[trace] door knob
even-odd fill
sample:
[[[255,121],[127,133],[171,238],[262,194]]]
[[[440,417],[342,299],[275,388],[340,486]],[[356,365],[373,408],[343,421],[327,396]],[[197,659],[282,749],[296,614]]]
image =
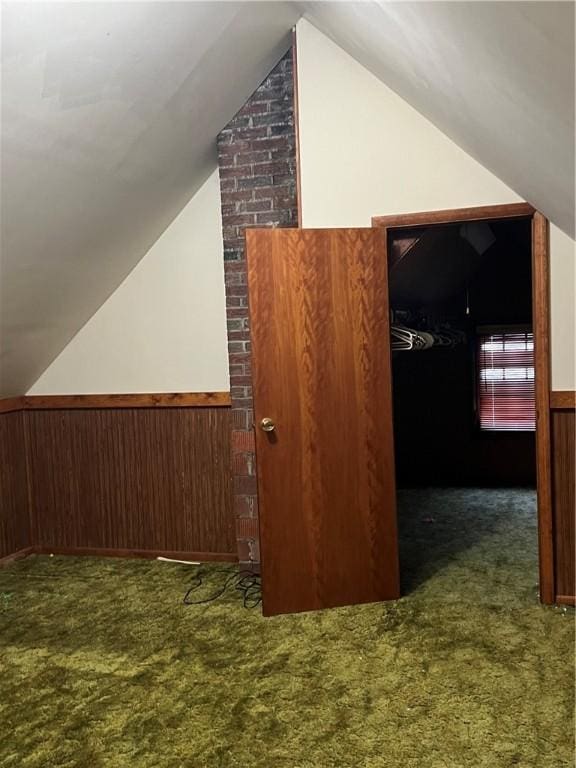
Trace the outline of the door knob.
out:
[[[275,423],[271,418],[265,417],[260,421],[260,428],[265,432],[271,432],[275,430]]]

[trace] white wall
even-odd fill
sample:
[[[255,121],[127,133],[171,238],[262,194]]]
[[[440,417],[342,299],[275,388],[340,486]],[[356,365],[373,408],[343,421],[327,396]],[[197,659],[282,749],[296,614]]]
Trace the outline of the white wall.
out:
[[[304,227],[369,226],[372,215],[515,202],[520,198],[307,21],[298,23],[298,47],[301,171],[303,223]],[[214,173],[131,273],[29,390],[29,394],[49,394],[214,391],[229,389],[227,354],[224,285],[218,175]],[[575,243],[553,225],[551,233],[552,347],[553,389],[576,389],[574,307]]]
[[[147,2],[3,2],[0,51],[2,75],[1,207],[0,354],[0,396],[22,395],[135,266],[200,187],[215,166],[215,138],[273,68],[290,44],[290,31],[300,12],[295,3]]]
[[[576,253],[576,244],[571,238],[556,227],[551,226],[550,241],[551,272],[550,277],[551,305],[551,325],[552,389],[561,391],[576,389]]]
[[[64,394],[225,391],[229,390],[223,260],[218,172],[216,170],[124,281],[72,340],[30,389],[28,394]]]
[[[507,186],[467,154],[379,80],[304,19],[297,24],[302,223],[303,227],[341,227],[370,226],[371,216],[449,208],[518,202],[520,198]],[[552,285],[552,384],[554,389],[576,389],[576,374],[574,370],[574,242],[553,226],[551,235]]]

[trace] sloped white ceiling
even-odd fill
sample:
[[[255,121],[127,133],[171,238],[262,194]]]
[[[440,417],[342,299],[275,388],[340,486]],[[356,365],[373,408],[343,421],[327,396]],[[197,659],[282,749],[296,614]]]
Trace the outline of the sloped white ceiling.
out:
[[[301,13],[441,129],[448,136],[568,233],[574,235],[574,3],[568,2],[368,2],[153,2],[5,3],[2,8],[2,154],[0,326],[0,395],[24,393],[159,237],[216,166],[214,138],[254,90],[289,45],[290,30]],[[343,105],[342,120],[354,120]]]
[[[268,73],[290,44],[290,30],[298,15],[296,6],[283,3],[83,3],[4,3],[2,10],[2,246],[0,353],[1,394],[22,394],[125,277],[216,167],[215,138]]]
[[[574,238],[574,147],[575,135],[574,112],[574,2],[304,2],[304,16],[432,122],[461,147]]]

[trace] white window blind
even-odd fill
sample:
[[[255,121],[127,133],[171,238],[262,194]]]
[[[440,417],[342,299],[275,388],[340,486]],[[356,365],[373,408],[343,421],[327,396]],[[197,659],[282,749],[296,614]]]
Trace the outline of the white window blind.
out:
[[[534,347],[533,332],[508,332],[504,331],[500,333],[482,334],[479,338],[479,375],[478,392],[480,425],[482,430],[533,431],[535,427]]]

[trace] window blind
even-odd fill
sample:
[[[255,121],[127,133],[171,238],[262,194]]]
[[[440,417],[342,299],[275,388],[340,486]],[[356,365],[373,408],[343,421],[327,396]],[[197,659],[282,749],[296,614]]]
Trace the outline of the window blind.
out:
[[[533,332],[504,332],[498,333],[484,334],[479,337],[478,371],[479,415],[481,430],[513,431],[535,431],[534,343]]]

